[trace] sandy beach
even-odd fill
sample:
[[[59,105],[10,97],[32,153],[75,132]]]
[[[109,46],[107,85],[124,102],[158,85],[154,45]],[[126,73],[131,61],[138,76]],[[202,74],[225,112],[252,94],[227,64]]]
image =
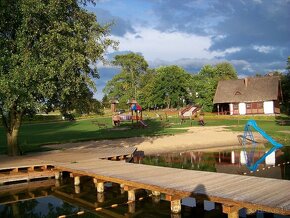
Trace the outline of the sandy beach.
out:
[[[49,145],[45,146],[46,147],[57,149],[76,149],[97,148],[118,147],[130,147],[134,146],[140,151],[144,151],[145,154],[156,154],[165,153],[186,151],[190,150],[219,149],[232,148],[236,148],[240,147],[238,139],[238,135],[243,134],[240,132],[235,132],[228,130],[225,126],[211,127],[207,127],[189,127],[187,132],[179,134],[167,136],[149,137],[138,137],[122,139],[111,140],[91,141],[84,142],[72,143]],[[258,134],[254,136],[257,141],[262,142],[263,138]]]

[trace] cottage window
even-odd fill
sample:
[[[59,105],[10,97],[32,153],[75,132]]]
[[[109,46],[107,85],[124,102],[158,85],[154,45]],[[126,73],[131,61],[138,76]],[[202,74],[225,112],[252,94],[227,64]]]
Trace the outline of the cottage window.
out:
[[[246,109],[251,109],[251,103],[246,103]]]
[[[233,108],[234,110],[238,110],[239,109],[239,105],[237,104],[233,104]]]
[[[237,91],[236,90],[235,95],[241,95],[241,92]]]
[[[257,109],[263,109],[263,102],[258,102],[257,105]]]

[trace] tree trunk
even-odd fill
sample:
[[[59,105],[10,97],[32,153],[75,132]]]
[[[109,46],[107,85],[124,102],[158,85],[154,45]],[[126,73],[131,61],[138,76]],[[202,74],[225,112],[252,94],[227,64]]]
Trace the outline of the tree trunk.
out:
[[[14,129],[14,128],[10,131],[12,132],[7,132],[7,139],[8,151],[8,155],[11,156],[16,156],[20,154],[20,153],[18,145],[18,137],[19,129]]]
[[[10,113],[4,114],[1,110],[3,124],[4,128],[6,131],[7,143],[8,151],[8,155],[11,156],[21,155],[20,150],[18,144],[18,139],[19,131],[21,123],[23,113],[14,109],[10,109],[12,110],[8,112]]]

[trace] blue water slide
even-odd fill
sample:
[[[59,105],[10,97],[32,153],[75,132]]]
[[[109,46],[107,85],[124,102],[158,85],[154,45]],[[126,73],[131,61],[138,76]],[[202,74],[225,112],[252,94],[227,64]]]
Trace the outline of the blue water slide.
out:
[[[260,164],[265,160],[267,156],[279,149],[283,147],[283,145],[277,142],[272,138],[264,131],[259,127],[258,126],[255,120],[249,120],[246,124],[245,126],[245,130],[243,144],[244,146],[246,135],[250,135],[248,133],[251,127],[253,128],[258,132],[267,140],[274,146],[268,151],[257,161],[253,164],[251,163],[246,166],[252,171],[256,171],[259,165]],[[255,142],[253,139],[252,133],[251,135],[250,133],[252,142],[255,144]]]

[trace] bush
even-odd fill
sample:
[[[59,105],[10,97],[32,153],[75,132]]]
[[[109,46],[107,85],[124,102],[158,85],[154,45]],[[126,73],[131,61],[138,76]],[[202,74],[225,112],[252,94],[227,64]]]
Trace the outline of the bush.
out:
[[[61,120],[61,116],[59,115],[46,115],[38,114],[33,116],[27,115],[26,114],[23,118],[24,123],[26,121],[33,121],[37,122],[46,121],[59,121]]]

